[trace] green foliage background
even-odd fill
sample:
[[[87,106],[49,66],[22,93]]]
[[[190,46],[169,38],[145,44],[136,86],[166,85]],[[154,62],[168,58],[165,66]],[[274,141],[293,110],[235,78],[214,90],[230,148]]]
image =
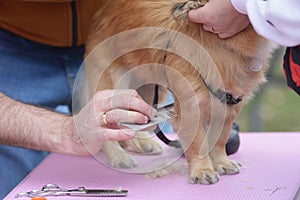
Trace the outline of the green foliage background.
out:
[[[283,71],[282,64],[282,59],[284,51],[284,48],[280,48],[275,52],[273,57],[270,63],[270,70],[267,76],[268,82],[260,91],[252,101],[244,107],[242,111],[237,120],[238,125],[239,124],[241,131],[266,131],[279,132],[283,131],[292,132],[300,132],[300,97],[287,86]]]

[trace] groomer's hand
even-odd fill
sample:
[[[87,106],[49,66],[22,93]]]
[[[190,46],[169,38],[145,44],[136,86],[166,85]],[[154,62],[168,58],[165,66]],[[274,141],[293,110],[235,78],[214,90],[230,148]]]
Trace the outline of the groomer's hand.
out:
[[[145,124],[157,114],[157,111],[145,102],[138,94],[135,90],[127,89],[121,89],[119,90],[106,90],[97,92],[91,100],[74,118],[76,128],[76,132],[84,146],[88,152],[83,149],[78,149],[80,154],[84,155],[87,153],[96,154],[100,149],[105,141],[114,141],[127,140],[132,138],[136,135],[136,130],[119,128],[119,122],[142,124]]]
[[[200,8],[195,10],[191,10],[189,13],[189,19],[190,21],[203,24],[204,30],[215,33],[221,38],[227,38],[232,36],[241,31],[249,25],[249,21],[248,16],[240,13],[233,7],[230,0],[210,0],[206,5]]]

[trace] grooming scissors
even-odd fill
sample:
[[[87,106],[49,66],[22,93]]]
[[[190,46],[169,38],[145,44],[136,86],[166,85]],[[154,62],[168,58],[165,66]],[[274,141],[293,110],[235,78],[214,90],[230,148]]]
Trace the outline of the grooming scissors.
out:
[[[89,197],[120,197],[127,196],[128,192],[128,190],[116,189],[87,189],[84,187],[80,187],[76,189],[67,189],[61,188],[56,184],[47,184],[43,186],[41,190],[33,190],[28,192],[18,193],[15,197],[15,198],[24,197],[31,197],[31,198],[35,197],[56,196],[70,196]]]

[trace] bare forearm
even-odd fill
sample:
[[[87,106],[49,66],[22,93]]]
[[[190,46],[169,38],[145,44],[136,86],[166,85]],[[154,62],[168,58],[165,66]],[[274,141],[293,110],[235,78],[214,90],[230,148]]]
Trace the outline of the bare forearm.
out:
[[[16,146],[33,149],[45,151],[64,153],[72,154],[73,143],[75,142],[73,120],[71,117],[60,114],[41,108],[21,103],[10,98],[0,93],[0,111],[1,115],[0,122],[0,143],[8,145]]]
[[[135,131],[130,129],[119,129],[117,125],[121,122],[130,123],[146,123],[149,117],[151,120],[158,112],[145,102],[141,98],[135,90],[105,90],[97,93],[91,100],[79,113],[72,117],[53,112],[45,109],[21,103],[10,98],[4,95],[0,92],[0,111],[1,115],[0,122],[0,144],[4,144],[45,151],[55,152],[80,156],[88,156],[92,154],[96,154],[101,148],[104,142],[108,140],[114,141],[130,139],[135,136]],[[106,113],[108,123],[103,123],[103,113]],[[114,104],[110,103],[115,99]]]

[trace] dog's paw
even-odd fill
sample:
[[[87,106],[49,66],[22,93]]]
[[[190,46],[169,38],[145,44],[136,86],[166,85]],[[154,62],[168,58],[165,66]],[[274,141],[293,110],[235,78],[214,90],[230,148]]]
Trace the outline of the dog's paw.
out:
[[[241,164],[235,161],[227,159],[214,163],[214,167],[215,171],[216,171],[221,175],[231,175],[240,173],[241,168]]]
[[[190,173],[189,177],[188,178],[188,183],[193,184],[202,184],[206,185],[213,184],[219,181],[220,177],[218,173],[211,169],[202,169],[195,172]]]
[[[134,158],[123,149],[118,142],[107,142],[103,145],[102,149],[105,153],[107,156],[110,167],[122,169],[123,168],[132,168],[137,166],[137,163]]]
[[[159,154],[161,154],[163,150],[161,146],[155,141],[151,139],[152,140],[144,141],[140,141],[140,143],[142,150],[141,152],[144,153]]]
[[[125,152],[120,152],[119,154],[115,156],[110,158],[109,163],[113,168],[124,169],[129,168],[133,168],[137,166],[137,162],[136,161],[132,156]]]
[[[138,132],[137,135],[139,137],[134,138],[130,140],[124,141],[126,143],[125,147],[126,145],[127,150],[132,151],[138,153],[157,154],[161,154],[163,150],[159,143],[154,140],[149,133],[145,132]]]
[[[190,160],[189,163],[189,171],[188,182],[192,184],[203,184],[207,185],[209,184],[213,184],[219,181],[220,177],[218,173],[213,169],[212,163],[209,157],[208,156],[202,159],[198,159]]]

